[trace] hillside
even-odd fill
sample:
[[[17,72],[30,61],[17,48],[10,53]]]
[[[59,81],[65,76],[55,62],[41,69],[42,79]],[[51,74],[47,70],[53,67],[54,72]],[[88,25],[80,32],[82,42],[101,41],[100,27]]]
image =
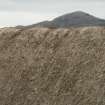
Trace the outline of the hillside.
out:
[[[33,28],[25,30],[22,30],[14,28],[6,28],[0,29],[0,105],[105,105],[105,47],[105,27],[85,27],[81,28],[75,28],[65,29],[61,28],[57,29],[43,28]]]
[[[103,19],[101,19],[87,13],[80,11],[75,11],[77,12],[73,12],[71,13],[65,14],[56,18],[51,21],[45,21],[35,24],[27,26],[23,27],[25,26],[21,27],[23,26],[19,27],[17,25],[17,28],[26,28],[41,27],[46,27],[59,28],[63,28],[78,27],[82,27],[86,26],[84,27],[89,26],[105,26],[105,20]]]

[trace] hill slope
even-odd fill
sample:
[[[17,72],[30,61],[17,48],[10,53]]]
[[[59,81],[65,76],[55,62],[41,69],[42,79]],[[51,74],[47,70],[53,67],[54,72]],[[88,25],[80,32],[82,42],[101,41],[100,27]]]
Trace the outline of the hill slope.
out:
[[[59,27],[64,27],[77,26],[77,27],[82,26],[99,26],[104,25],[105,27],[105,20],[100,19],[93,16],[84,12],[78,11],[76,12],[72,12],[74,13],[64,15],[54,19],[53,22],[54,23]]]
[[[39,28],[35,28],[27,30],[20,30],[12,28],[0,29],[0,105],[105,105],[105,99],[104,101],[105,93],[105,36],[105,28],[99,27],[86,27],[82,28],[58,29]]]
[[[77,27],[92,26],[105,26],[105,20],[101,19],[100,19],[89,14],[81,11],[77,11],[72,13],[71,13],[63,15],[64,16],[60,16],[51,21],[46,21],[31,25],[24,27],[22,28],[26,28],[39,27],[50,27],[55,28],[53,27],[58,28],[62,28]]]

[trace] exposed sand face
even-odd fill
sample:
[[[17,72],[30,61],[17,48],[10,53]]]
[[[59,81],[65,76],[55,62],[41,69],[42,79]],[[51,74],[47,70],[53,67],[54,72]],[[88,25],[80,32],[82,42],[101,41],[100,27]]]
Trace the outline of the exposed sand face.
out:
[[[81,28],[59,29],[36,28],[25,30],[19,30],[12,28],[0,29],[0,105],[105,105],[105,27],[84,27],[86,28]]]

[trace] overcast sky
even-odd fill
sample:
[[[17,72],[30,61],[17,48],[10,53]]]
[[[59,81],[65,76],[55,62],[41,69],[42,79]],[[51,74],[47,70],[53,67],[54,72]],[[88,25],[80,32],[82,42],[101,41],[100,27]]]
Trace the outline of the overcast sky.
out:
[[[19,25],[26,25],[36,23],[45,20],[50,20],[56,17],[64,14],[69,13],[76,11],[83,11],[91,14],[97,17],[99,17],[105,19],[105,0],[0,0],[0,27],[12,26]]]

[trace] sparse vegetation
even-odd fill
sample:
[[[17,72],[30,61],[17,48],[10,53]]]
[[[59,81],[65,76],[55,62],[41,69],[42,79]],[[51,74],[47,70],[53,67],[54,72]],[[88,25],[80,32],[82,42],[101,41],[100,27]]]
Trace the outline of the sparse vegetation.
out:
[[[22,30],[13,28],[0,29],[0,105],[105,105],[105,98],[104,100],[105,94],[105,55],[105,27],[93,27],[71,28],[67,29],[61,28],[55,29],[57,28],[33,28],[25,30],[23,28]]]

